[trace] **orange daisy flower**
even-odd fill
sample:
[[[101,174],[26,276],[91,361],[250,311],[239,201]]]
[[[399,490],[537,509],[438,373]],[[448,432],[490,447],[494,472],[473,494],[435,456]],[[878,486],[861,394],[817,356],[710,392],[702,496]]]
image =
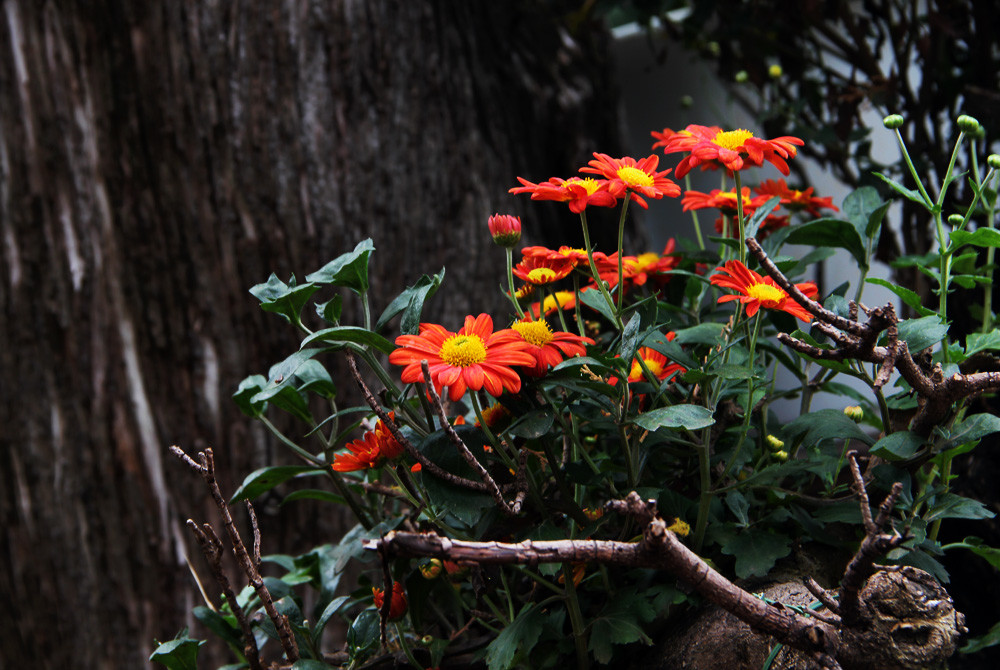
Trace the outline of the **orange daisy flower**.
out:
[[[738,214],[737,203],[737,196],[734,188],[727,191],[715,189],[706,194],[702,192],[690,190],[685,192],[681,202],[683,211],[706,209],[719,209],[724,215],[731,216]],[[744,216],[749,216],[759,207],[765,203],[771,196],[763,196],[751,197],[751,191],[748,186],[741,189]]]
[[[790,314],[805,322],[812,321],[812,315],[796,302],[769,277],[763,277],[737,260],[730,260],[722,267],[716,268],[716,273],[710,279],[711,284],[736,291],[738,294],[725,295],[719,298],[718,303],[737,300],[745,305],[748,318],[754,316],[760,308],[779,310]],[[804,294],[811,299],[817,295],[819,289],[813,282],[807,282],[794,285]]]
[[[400,581],[394,581],[393,584],[388,616],[389,620],[396,620],[400,619],[405,615],[408,605],[407,597]],[[374,602],[376,609],[380,611],[384,602],[384,590],[373,587],[372,590]]]
[[[813,196],[814,188],[810,187],[804,190],[797,190],[789,188],[783,178],[776,180],[765,180],[758,186],[754,190],[763,197],[779,196],[781,199],[780,204],[792,212],[803,211],[815,217],[821,216],[821,209],[827,209],[834,211],[840,211],[832,202],[832,197],[826,197],[822,198]]]
[[[495,431],[500,428],[506,425],[513,416],[510,411],[503,405],[498,402],[482,409],[482,416],[487,426]],[[477,419],[475,426],[479,427],[481,422]]]
[[[624,197],[628,192],[629,197],[643,208],[649,209],[644,198],[660,199],[664,197],[676,197],[680,195],[680,187],[665,176],[672,170],[656,171],[659,160],[658,156],[651,155],[638,161],[631,157],[613,158],[606,154],[594,152],[594,160],[589,161],[588,167],[581,168],[580,172],[598,174],[609,180],[609,192],[617,198]]]
[[[348,472],[372,469],[378,467],[384,459],[393,459],[401,455],[404,450],[403,445],[396,440],[387,426],[379,421],[372,431],[367,431],[362,438],[345,445],[349,452],[335,455],[331,468],[339,472]],[[390,419],[394,421],[394,413],[389,413]]]
[[[585,266],[589,264],[587,254],[585,249],[571,247],[564,245],[555,250],[542,246],[533,246],[521,248],[523,257],[536,256],[542,257],[558,261],[567,259],[571,261],[574,266]],[[605,255],[601,252],[594,252],[595,259]]]
[[[641,360],[655,377],[661,381],[675,374],[679,374],[687,371],[684,367],[672,361],[659,351],[648,347],[639,347],[633,359],[627,381],[631,383],[641,382],[646,380],[645,374],[642,367]],[[671,341],[676,338],[676,333],[671,331],[666,334],[665,339]],[[617,377],[610,377],[609,384],[613,385],[617,383]]]
[[[575,266],[575,262],[568,257],[556,256],[525,255],[522,261],[512,268],[514,276],[522,280],[535,285],[549,284],[564,278],[570,274]]]
[[[608,190],[609,185],[607,181],[590,178],[571,177],[571,179],[551,178],[546,182],[535,184],[520,177],[516,177],[522,186],[509,189],[509,193],[515,194],[530,193],[533,200],[549,200],[569,203],[569,209],[575,213],[581,213],[587,206],[614,207],[618,201]]]
[[[528,350],[535,358],[535,365],[525,370],[526,374],[536,377],[543,376],[549,368],[558,364],[568,357],[581,356],[586,354],[585,344],[595,345],[594,340],[588,337],[584,337],[563,331],[553,332],[544,320],[523,319],[515,322],[512,327],[523,339],[529,346]]]
[[[405,383],[424,381],[420,362],[427,359],[432,383],[440,393],[444,386],[449,388],[449,397],[453,401],[460,399],[468,388],[477,391],[485,388],[488,393],[496,397],[506,390],[516,394],[520,389],[521,379],[511,366],[535,366],[535,357],[527,351],[528,346],[515,330],[505,329],[494,332],[492,318],[485,313],[477,317],[467,316],[463,327],[456,334],[437,324],[420,324],[419,335],[403,335],[396,338],[397,349],[388,356],[390,363],[404,366],[400,379]]]
[[[651,252],[644,253],[637,256],[626,256],[622,258],[622,276],[627,285],[643,286],[652,277],[657,277],[663,284],[667,279],[670,271],[678,265],[680,261],[679,257],[674,254],[675,242],[672,238],[666,245],[662,254]],[[595,260],[601,279],[608,282],[611,287],[617,286],[618,277],[618,256],[617,253]]]
[[[762,166],[764,161],[771,162],[784,176],[790,173],[785,159],[796,157],[797,147],[805,144],[801,139],[787,136],[769,140],[754,137],[753,133],[744,129],[724,131],[719,127],[709,127],[691,124],[684,130],[665,138],[663,145],[664,153],[689,152],[676,167],[675,176],[679,178],[687,174],[692,168],[714,162],[734,172],[750,166]]]

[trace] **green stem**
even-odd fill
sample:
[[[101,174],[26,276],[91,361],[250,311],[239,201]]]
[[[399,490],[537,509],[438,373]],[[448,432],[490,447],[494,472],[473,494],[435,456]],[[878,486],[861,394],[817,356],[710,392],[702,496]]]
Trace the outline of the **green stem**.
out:
[[[618,239],[617,254],[618,264],[617,305],[616,318],[621,321],[622,308],[624,291],[623,280],[623,238],[625,219],[628,207],[630,201],[631,191],[628,191],[622,205],[618,228]]]
[[[587,640],[586,629],[573,580],[572,570],[569,564],[564,563],[562,569],[565,586],[565,601],[572,627],[576,652],[578,670],[587,670],[589,666],[589,655],[587,649]]]
[[[742,196],[742,187],[740,171],[734,169],[734,175],[736,196],[738,227],[738,258],[741,264],[745,265],[746,259],[746,245],[744,240],[745,234],[745,224],[743,203]]]
[[[514,286],[514,278],[512,270],[513,265],[512,250],[510,247],[505,247],[508,285],[509,289],[509,297],[514,307],[519,319],[523,320],[525,316],[523,311],[515,294],[516,292]]]
[[[615,317],[615,325],[620,331],[623,327],[620,315],[616,312],[615,304],[598,272],[593,256],[593,251],[590,239],[585,210],[580,213],[585,247],[592,275],[602,295],[605,299],[612,313]]]
[[[914,166],[906,148],[905,143],[898,129],[894,130],[905,162],[913,178],[924,201],[925,207],[930,211],[933,207],[933,202],[926,190]]]
[[[704,251],[706,247],[703,238],[697,213],[697,210],[692,210],[690,211],[693,221],[693,225],[698,245],[700,250]],[[691,190],[690,173],[684,176],[685,182],[685,190]]]

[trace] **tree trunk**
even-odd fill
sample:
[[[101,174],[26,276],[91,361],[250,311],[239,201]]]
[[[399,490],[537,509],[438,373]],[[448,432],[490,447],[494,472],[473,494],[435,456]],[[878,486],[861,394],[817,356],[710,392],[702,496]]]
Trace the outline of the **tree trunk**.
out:
[[[255,467],[279,460],[273,439],[237,411],[229,397],[242,377],[262,371],[298,347],[291,328],[259,310],[247,289],[272,273],[302,277],[369,236],[375,239],[372,298],[376,313],[404,286],[447,265],[445,285],[427,315],[457,328],[461,316],[498,306],[497,276],[504,256],[487,241],[486,218],[495,211],[518,213],[526,202],[505,194],[518,174],[534,181],[571,174],[597,149],[613,154],[618,148],[617,106],[604,31],[576,17],[554,15],[563,3],[438,1],[405,3],[362,0],[267,2],[4,0],[0,34],[0,272],[2,405],[0,518],[6,535],[0,579],[0,660],[4,667],[136,668],[144,665],[155,640],[173,638],[200,599],[185,562],[204,572],[182,520],[210,518],[203,484],[167,455],[167,446],[215,447],[223,486],[233,486]],[[263,505],[264,552],[296,553],[329,538],[343,521],[301,502],[280,515]],[[579,225],[556,205],[532,208],[524,227],[534,243],[566,243]],[[335,372],[339,388],[351,388],[349,376]]]

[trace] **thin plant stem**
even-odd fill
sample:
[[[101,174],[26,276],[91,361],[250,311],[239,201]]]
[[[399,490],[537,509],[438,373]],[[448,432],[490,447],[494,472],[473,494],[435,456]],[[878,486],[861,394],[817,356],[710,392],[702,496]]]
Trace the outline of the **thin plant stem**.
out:
[[[519,303],[514,286],[514,278],[512,270],[513,265],[512,250],[510,247],[505,247],[506,257],[506,265],[509,293],[509,297],[514,307],[519,319],[523,320],[525,317],[524,313]]]
[[[604,282],[601,278],[596,266],[593,256],[593,249],[590,240],[588,227],[585,210],[580,213],[585,247],[591,271],[595,281],[602,295],[605,299],[611,311],[615,318],[615,325],[620,331],[623,327],[620,315],[616,310],[614,301],[610,295]]]
[[[623,281],[623,241],[624,227],[626,215],[630,201],[631,191],[628,191],[622,205],[618,228],[617,252],[618,268],[617,303],[616,318],[621,321],[624,290]]]

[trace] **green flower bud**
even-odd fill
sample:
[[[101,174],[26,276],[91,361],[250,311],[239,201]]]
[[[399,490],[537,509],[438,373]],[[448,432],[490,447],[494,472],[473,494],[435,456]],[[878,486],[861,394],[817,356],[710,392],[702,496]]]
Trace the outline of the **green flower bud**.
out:
[[[783,70],[781,66],[777,64],[772,64],[769,68],[768,72],[770,77],[776,79],[780,78],[783,74]]]
[[[950,214],[947,219],[948,224],[954,227],[962,224],[964,220],[963,216],[959,214]]]
[[[685,95],[680,98],[679,103],[682,108],[686,109],[692,107],[694,103],[693,98],[689,95]]]
[[[748,73],[744,69],[736,73],[734,78],[737,83],[744,83],[748,81],[749,77]]]
[[[856,422],[860,422],[864,418],[864,413],[863,409],[859,406],[849,406],[845,407],[843,411],[846,416]]]
[[[770,434],[765,437],[765,441],[768,447],[772,452],[776,452],[782,450],[785,446],[784,442],[775,436]]]
[[[987,159],[987,163],[989,167],[995,170],[1000,170],[1000,155],[996,154],[990,154]]]
[[[786,462],[789,458],[789,453],[784,450],[780,450],[771,454],[776,460],[780,462]]]
[[[904,119],[901,115],[897,114],[887,115],[883,120],[883,123],[886,128],[892,130],[900,128],[904,124]]]
[[[719,57],[721,53],[721,48],[718,42],[714,41],[711,41],[706,44],[706,49],[712,57]]]
[[[966,115],[962,115],[957,118],[957,124],[961,131],[965,133],[976,133],[980,126],[978,120],[973,117]]]

